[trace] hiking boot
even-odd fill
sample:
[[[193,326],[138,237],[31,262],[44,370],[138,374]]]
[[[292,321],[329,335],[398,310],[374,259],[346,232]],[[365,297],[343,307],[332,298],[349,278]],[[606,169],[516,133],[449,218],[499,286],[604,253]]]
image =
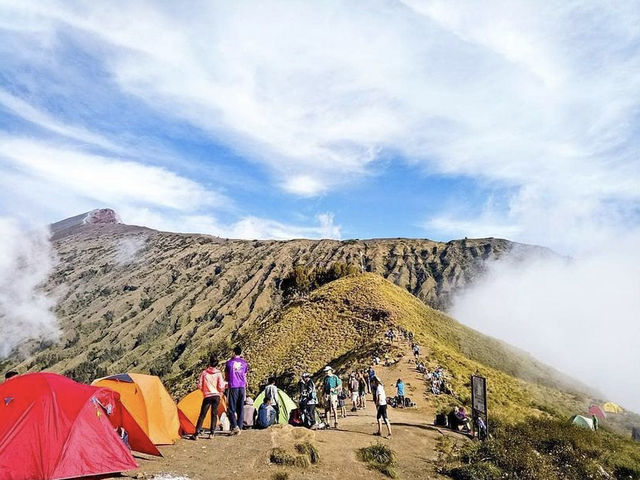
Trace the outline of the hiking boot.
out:
[[[239,435],[240,433],[240,428],[236,426],[232,431],[232,435]]]
[[[334,429],[338,429],[338,424],[337,421],[334,425]]]
[[[197,439],[197,434],[192,434],[194,435],[191,435],[187,437],[189,440],[196,441]]]

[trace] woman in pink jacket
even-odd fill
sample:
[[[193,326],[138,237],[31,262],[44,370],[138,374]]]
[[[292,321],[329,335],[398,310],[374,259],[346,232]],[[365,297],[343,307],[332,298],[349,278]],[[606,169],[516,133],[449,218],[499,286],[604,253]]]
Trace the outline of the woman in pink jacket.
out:
[[[198,387],[204,395],[195,433],[190,439],[196,440],[198,435],[201,433],[202,424],[206,416],[208,409],[211,408],[211,420],[210,439],[214,434],[218,419],[217,412],[221,396],[224,392],[225,388],[225,382],[221,371],[217,369],[218,361],[216,357],[210,357],[209,365],[201,374],[198,381]]]

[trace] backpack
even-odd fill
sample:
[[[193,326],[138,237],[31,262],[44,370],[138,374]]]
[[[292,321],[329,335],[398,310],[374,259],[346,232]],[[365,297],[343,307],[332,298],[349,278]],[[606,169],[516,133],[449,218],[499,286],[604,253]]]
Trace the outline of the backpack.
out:
[[[410,397],[404,397],[404,405],[405,407],[409,407],[413,405],[411,400]]]
[[[448,426],[448,422],[447,415],[444,413],[438,413],[435,418],[434,424],[437,426],[441,426],[446,427]]]
[[[293,426],[303,426],[304,422],[303,421],[302,414],[299,408],[294,408],[296,409],[291,410],[289,417],[289,423]]]

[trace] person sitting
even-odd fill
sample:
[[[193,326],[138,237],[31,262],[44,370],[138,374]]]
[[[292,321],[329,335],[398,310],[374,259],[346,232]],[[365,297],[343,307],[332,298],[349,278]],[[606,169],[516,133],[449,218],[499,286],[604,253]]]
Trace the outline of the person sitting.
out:
[[[464,408],[460,406],[453,409],[448,416],[449,424],[450,428],[456,431],[458,431],[461,426],[464,432],[468,432],[471,430],[469,417],[468,417]]]
[[[257,417],[255,423],[254,428],[259,429],[264,429],[269,427],[275,423],[277,415],[275,409],[271,404],[271,400],[265,397],[263,402],[260,406],[257,413]]]
[[[248,396],[245,400],[245,404],[243,408],[243,429],[253,428],[254,424],[254,419],[256,412],[254,405],[253,399]]]

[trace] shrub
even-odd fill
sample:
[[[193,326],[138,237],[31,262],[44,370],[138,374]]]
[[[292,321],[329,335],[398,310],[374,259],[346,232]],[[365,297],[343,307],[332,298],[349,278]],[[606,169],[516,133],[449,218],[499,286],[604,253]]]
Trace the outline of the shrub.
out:
[[[271,476],[272,480],[288,480],[289,476],[288,472],[276,472]]]

